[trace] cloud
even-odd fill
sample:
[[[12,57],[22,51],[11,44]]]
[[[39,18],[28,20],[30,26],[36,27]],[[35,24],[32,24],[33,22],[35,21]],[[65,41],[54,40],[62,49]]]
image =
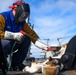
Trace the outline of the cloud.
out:
[[[4,1],[6,0],[1,0],[0,3],[0,12],[6,11],[10,9],[8,7],[14,3],[12,2],[18,1],[16,0],[8,0]]]
[[[23,0],[26,2],[30,4],[31,13],[30,16],[30,20],[31,24],[34,24],[34,29],[38,35],[39,35],[43,42],[44,41],[46,43],[47,43],[47,40],[43,41],[45,40],[42,39],[46,39],[49,38],[50,39],[49,44],[50,45],[59,45],[57,39],[58,38],[65,37],[62,39],[60,39],[61,43],[65,43],[69,41],[75,34],[76,36],[76,0],[30,0],[32,1],[28,0]],[[1,0],[0,3],[0,12],[2,11],[9,10],[8,7],[9,5],[13,5],[11,4],[17,0],[7,0],[7,2],[3,0]],[[34,47],[32,50],[34,49],[35,51]],[[65,38],[66,37],[68,38]],[[38,51],[38,48],[37,49]]]
[[[44,39],[48,39],[48,38],[50,39],[49,44],[50,45],[59,45],[57,38],[61,38],[60,40],[61,44],[67,43],[75,34],[76,36],[76,16],[75,18],[76,14],[76,1],[74,0],[42,0],[38,5],[36,4],[37,7],[36,7],[33,5],[32,4],[31,11],[31,23],[34,23],[35,27],[34,25],[34,29],[38,34],[42,40]],[[45,44],[47,41],[48,40],[45,40]]]
[[[35,29],[42,38],[43,35],[43,38],[45,33],[46,33],[46,36],[49,37],[49,33],[52,34],[54,33],[55,35],[53,36],[56,36],[56,33],[59,37],[66,34],[68,35],[70,31],[76,28],[75,24],[76,24],[75,22],[76,18],[75,19],[76,12],[75,14],[76,10],[76,3],[71,0],[69,1],[70,0],[66,0],[62,1],[64,0],[59,0],[55,1],[55,0],[51,2],[50,0],[44,0],[44,2],[40,3],[40,4],[37,8],[33,6],[33,10],[32,11],[34,15],[31,16],[33,16],[33,20],[35,25]],[[44,32],[45,29],[47,31]],[[40,32],[39,30],[40,28]]]

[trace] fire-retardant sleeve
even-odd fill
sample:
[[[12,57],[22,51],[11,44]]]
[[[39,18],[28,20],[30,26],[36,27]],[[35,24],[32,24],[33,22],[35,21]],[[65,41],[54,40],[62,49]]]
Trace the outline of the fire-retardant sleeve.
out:
[[[35,44],[36,41],[39,37],[34,30],[30,28],[30,27],[26,22],[23,28],[23,31],[27,33],[26,34],[30,37],[31,41]]]
[[[0,16],[0,39],[3,39],[4,37],[5,31],[4,33],[5,24],[5,20],[3,16],[1,14]]]

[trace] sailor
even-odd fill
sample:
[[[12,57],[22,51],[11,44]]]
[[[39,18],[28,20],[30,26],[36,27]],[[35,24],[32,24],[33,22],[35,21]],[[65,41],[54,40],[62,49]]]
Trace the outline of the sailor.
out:
[[[26,23],[25,19],[29,17],[30,13],[30,8],[29,4],[22,1],[18,1],[14,3],[12,4],[14,5],[8,7],[12,9],[12,10],[0,13],[0,37],[3,49],[6,55],[10,54],[13,46],[14,44],[15,43],[16,43],[13,49],[13,51],[17,50],[18,48],[18,51],[17,52],[13,54],[12,61],[12,66],[13,70],[17,65],[21,71],[25,66],[25,65],[21,63],[24,61],[24,60],[29,50],[31,44],[31,40],[35,45],[36,46],[41,49],[46,50],[50,50],[50,47],[46,44],[42,43],[39,37],[34,30],[33,31],[27,23]],[[23,37],[24,37],[23,41],[21,41]]]

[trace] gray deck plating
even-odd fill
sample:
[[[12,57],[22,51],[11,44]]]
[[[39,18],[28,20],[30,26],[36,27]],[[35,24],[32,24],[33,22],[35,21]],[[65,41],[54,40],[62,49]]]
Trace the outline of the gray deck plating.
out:
[[[16,72],[18,71],[10,71],[6,74],[9,75],[44,75],[41,73],[36,73],[32,74],[28,73],[25,73],[21,71]],[[70,70],[68,71],[61,72],[57,75],[76,75],[76,70]]]
[[[9,75],[44,75],[41,73],[36,73],[32,74],[28,73],[25,73],[21,71],[16,72],[18,71],[10,71],[6,74]]]

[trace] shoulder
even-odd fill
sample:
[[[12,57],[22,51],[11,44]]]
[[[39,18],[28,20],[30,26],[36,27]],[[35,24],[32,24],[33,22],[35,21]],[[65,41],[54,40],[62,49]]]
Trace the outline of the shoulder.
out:
[[[5,21],[5,20],[4,16],[0,14],[0,21]]]
[[[0,13],[0,15],[2,15],[6,20],[11,11],[7,11],[5,12]]]
[[[4,30],[5,24],[6,22],[4,17],[0,14],[0,29]]]

